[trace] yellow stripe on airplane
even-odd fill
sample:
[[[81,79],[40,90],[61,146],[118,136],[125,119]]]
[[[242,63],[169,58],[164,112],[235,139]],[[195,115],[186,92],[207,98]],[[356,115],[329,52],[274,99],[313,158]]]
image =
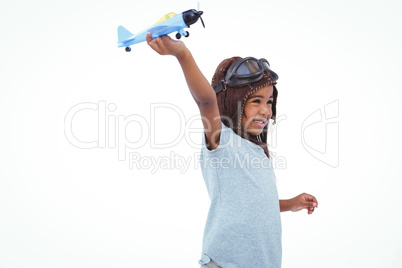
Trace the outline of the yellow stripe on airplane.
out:
[[[156,22],[156,24],[157,24],[172,18],[177,14],[173,12],[171,12],[165,15]]]

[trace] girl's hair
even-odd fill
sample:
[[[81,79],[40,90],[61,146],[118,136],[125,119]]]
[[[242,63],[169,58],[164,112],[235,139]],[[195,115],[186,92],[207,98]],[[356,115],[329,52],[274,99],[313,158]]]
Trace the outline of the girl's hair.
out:
[[[266,86],[273,85],[273,93],[272,114],[271,119],[273,119],[276,124],[276,107],[278,92],[276,88],[276,81],[273,81],[268,73],[264,72],[263,78],[258,82],[240,87],[232,88],[228,86],[226,90],[217,94],[217,102],[222,121],[227,127],[232,129],[235,133],[248,140],[260,146],[264,151],[268,158],[270,157],[267,144],[268,123],[264,128],[260,135],[261,141],[258,140],[257,136],[249,134],[242,128],[241,123],[245,105],[249,96],[261,88]],[[233,63],[242,58],[240,57],[233,57],[224,60],[218,65],[211,82],[212,87],[216,85],[220,82],[225,80],[225,77],[228,70]]]

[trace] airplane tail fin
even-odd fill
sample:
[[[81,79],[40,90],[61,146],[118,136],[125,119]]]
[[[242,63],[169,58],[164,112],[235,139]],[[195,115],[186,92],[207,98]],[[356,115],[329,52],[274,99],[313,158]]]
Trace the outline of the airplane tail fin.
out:
[[[125,40],[134,35],[122,26],[119,26],[118,29],[118,42],[120,43]]]

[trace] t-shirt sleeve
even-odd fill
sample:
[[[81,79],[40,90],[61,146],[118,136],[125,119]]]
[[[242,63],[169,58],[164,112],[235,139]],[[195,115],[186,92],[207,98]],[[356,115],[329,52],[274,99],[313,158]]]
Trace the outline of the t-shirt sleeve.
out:
[[[205,131],[204,133],[203,131],[202,140],[202,149],[205,151],[213,152],[214,151],[223,149],[228,143],[230,140],[230,138],[232,130],[225,125],[221,121],[221,128],[220,139],[219,144],[217,148],[213,150],[209,150],[207,146],[206,137]]]

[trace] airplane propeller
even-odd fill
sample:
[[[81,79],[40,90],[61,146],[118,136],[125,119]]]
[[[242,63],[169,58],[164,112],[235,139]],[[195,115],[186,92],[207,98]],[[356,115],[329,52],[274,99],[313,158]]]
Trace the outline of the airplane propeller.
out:
[[[197,16],[199,16],[200,19],[204,28],[205,28],[205,25],[203,20],[201,16],[203,13],[203,11],[198,11],[196,12]]]
[[[192,10],[188,10],[184,12],[183,13],[183,19],[185,23],[189,28],[192,24],[196,23],[199,18],[200,18],[203,26],[205,29],[205,25],[203,20],[201,16],[203,13],[203,11],[198,11],[194,9],[190,9]]]

